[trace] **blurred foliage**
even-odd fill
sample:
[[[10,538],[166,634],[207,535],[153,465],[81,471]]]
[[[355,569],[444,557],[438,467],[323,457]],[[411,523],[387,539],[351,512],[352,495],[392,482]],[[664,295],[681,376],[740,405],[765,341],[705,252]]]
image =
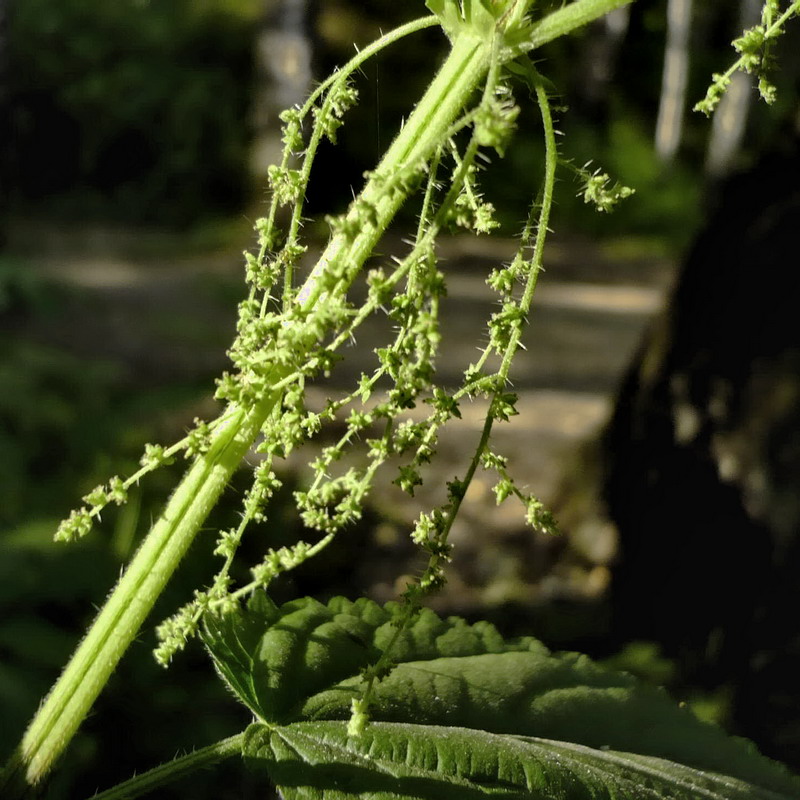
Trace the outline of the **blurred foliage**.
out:
[[[732,697],[732,687],[727,684],[722,684],[714,690],[702,690],[681,681],[681,671],[677,662],[664,656],[660,645],[655,642],[637,640],[626,643],[619,652],[610,657],[603,659],[600,663],[607,669],[618,672],[626,672],[652,685],[667,688],[671,695],[690,708],[697,717],[703,721],[723,726],[730,726],[730,717]]]
[[[106,406],[109,390],[114,379],[114,369],[110,364],[86,363],[56,348],[11,335],[22,319],[34,314],[46,314],[60,301],[60,291],[39,282],[18,265],[4,259],[0,264],[0,328],[5,334],[0,340],[0,436],[0,527],[15,522],[34,509],[47,513],[47,499],[52,493],[54,476],[57,485],[68,476],[71,483],[90,464],[101,443],[102,427],[98,425],[98,413]]]
[[[126,0],[110,4],[95,0],[27,0],[13,4],[9,30],[10,94],[12,146],[11,175],[15,205],[72,217],[88,216],[179,225],[216,212],[238,210],[244,201],[247,185],[247,112],[252,76],[251,37],[253,2],[173,0],[158,3]]]
[[[658,645],[652,642],[640,641],[634,641],[625,645],[619,653],[603,661],[603,666],[613,671],[623,671],[631,674],[654,685],[668,686],[674,681],[676,674],[676,666],[671,660],[664,658]]]
[[[19,334],[61,314],[68,298],[67,290],[44,282],[19,263],[0,260],[0,436],[0,644],[0,759],[6,759],[43,695],[56,678],[108,590],[138,544],[147,520],[153,518],[171,490],[176,473],[167,471],[150,478],[145,493],[135,493],[130,505],[109,511],[87,539],[70,547],[54,546],[52,538],[59,520],[84,492],[111,473],[134,471],[143,443],[165,434],[159,428],[165,415],[179,421],[188,397],[197,397],[197,386],[152,386],[132,391],[122,365],[110,360],[94,361],[71,354],[67,348]],[[153,625],[187,600],[211,572],[212,555],[201,541],[181,568],[88,721],[76,738],[47,792],[48,800],[84,798],[148,765],[155,765],[179,748],[210,743],[241,730],[249,720],[226,695],[199,646],[190,651],[165,675],[152,658]],[[265,786],[257,786],[232,763],[215,771],[212,779],[203,774],[163,792],[162,797],[230,798],[267,797]],[[223,507],[208,525],[231,524]],[[138,741],[139,756],[127,746],[132,736]],[[187,739],[186,713],[191,713],[191,732]]]

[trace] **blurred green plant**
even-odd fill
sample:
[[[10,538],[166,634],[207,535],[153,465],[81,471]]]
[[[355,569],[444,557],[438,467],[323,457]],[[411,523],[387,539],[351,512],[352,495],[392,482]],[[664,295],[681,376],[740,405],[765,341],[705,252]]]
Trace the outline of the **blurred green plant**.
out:
[[[255,3],[177,0],[144,4],[138,0],[124,0],[110,5],[96,0],[28,0],[13,4],[9,24],[10,93],[12,158],[10,175],[14,206],[72,217],[87,216],[174,225],[241,209],[247,193],[247,116],[252,76],[251,44]]]
[[[53,312],[63,298],[63,292],[39,279],[28,270],[26,263],[4,257],[0,261],[0,325],[5,334],[0,343],[0,437],[0,527],[19,521],[22,512],[33,507],[55,514],[59,503],[57,487],[68,473],[72,479],[77,471],[90,469],[91,456],[102,436],[96,422],[96,415],[106,406],[116,379],[116,371],[110,363],[90,363],[67,354],[58,348],[33,341],[24,341],[11,334],[29,318],[43,318]]]

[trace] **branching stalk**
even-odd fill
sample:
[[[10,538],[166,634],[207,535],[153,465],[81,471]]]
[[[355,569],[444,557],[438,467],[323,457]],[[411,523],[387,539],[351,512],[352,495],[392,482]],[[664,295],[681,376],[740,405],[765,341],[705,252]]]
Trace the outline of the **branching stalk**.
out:
[[[283,391],[291,382],[291,368],[274,363],[263,370],[265,389],[253,399],[232,402],[209,428],[208,447],[196,457],[65,669],[42,704],[0,778],[0,795],[11,800],[35,791],[72,738],[135,636],[214,505],[275,409],[283,401]],[[469,24],[468,17],[447,29],[452,45],[449,55],[356,200],[296,297],[291,290],[291,269],[287,270],[285,304],[309,312],[326,299],[343,296],[404,202],[413,191],[434,155],[440,153],[455,125],[462,121],[476,88],[502,63],[567,32],[631,0],[577,0],[532,25],[523,19],[531,0],[508,2],[507,11],[490,31]],[[295,365],[301,361],[317,343],[301,341],[293,355]],[[403,29],[405,33],[432,25],[431,17]],[[542,234],[534,257],[540,265]],[[337,87],[336,78],[318,92]],[[538,97],[546,113],[546,99],[541,90]],[[269,247],[264,241],[259,264]],[[508,26],[515,26],[508,38],[503,37]],[[529,303],[536,277],[524,302]],[[549,146],[552,126],[546,126]],[[369,209],[369,221],[364,220],[364,208]],[[463,173],[472,160],[465,158]],[[546,213],[539,219],[546,228]],[[542,207],[549,208],[549,195]]]
[[[240,755],[245,734],[241,733],[167,762],[121,783],[110,789],[94,795],[90,800],[133,800],[179,779],[199,769],[211,766],[231,757]]]
[[[519,47],[519,52],[527,52],[538,48],[545,44],[569,33],[577,28],[594,20],[618,8],[630,4],[633,0],[583,0],[583,2],[576,2],[564,6],[560,9],[545,17],[534,27],[532,33]]]
[[[252,408],[226,412],[226,422],[214,429],[211,448],[192,465],[116,586],[109,599],[31,723],[21,743],[0,778],[0,788],[22,794],[24,787],[37,784],[44,778],[75,733],[192,542],[199,529],[252,444],[280,396],[273,391]],[[492,44],[469,36],[458,37],[444,64],[382,160],[374,175],[390,175],[411,170],[430,156],[488,71]],[[320,300],[320,279],[333,264],[344,262],[351,268],[351,276],[362,265],[410,192],[401,185],[388,194],[376,178],[370,179],[359,197],[376,208],[376,224],[364,227],[352,242],[342,234],[333,237],[301,291],[297,301],[309,307]],[[272,382],[276,383],[283,377],[277,371]]]

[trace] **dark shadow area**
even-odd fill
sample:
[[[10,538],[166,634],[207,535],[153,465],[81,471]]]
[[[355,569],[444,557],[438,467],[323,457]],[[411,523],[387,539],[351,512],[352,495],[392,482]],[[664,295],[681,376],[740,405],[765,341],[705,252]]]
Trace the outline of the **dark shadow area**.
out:
[[[753,739],[769,755],[800,767],[800,731],[797,720],[798,694],[796,683],[800,637],[796,613],[800,567],[800,322],[800,273],[797,269],[800,210],[800,158],[795,150],[766,157],[754,170],[734,178],[719,189],[714,211],[683,266],[666,318],[645,343],[622,388],[603,446],[606,473],[605,498],[621,539],[612,584],[612,631],[616,643],[645,638],[662,644],[665,654],[678,661],[683,682],[708,688],[730,686],[731,718],[736,730]]]

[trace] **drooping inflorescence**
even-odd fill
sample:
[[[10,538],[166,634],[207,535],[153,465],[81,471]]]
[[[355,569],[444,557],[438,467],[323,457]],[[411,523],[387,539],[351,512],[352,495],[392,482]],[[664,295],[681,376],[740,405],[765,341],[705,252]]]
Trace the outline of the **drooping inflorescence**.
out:
[[[705,97],[695,105],[694,110],[709,116],[713,113],[730,85],[732,76],[739,71],[757,76],[759,95],[769,105],[775,101],[777,91],[771,77],[775,64],[772,50],[776,40],[784,31],[784,27],[787,21],[800,13],[800,2],[793,0],[782,12],[780,0],[765,0],[762,9],[760,23],[744,32],[731,43],[739,57],[724,73],[714,73]]]
[[[253,482],[245,494],[238,524],[219,532],[214,552],[223,562],[215,577],[172,617],[158,626],[157,660],[165,666],[197,631],[206,612],[223,613],[241,598],[317,555],[361,515],[379,470],[391,470],[391,481],[410,496],[424,482],[444,425],[461,416],[460,403],[482,397],[488,407],[480,438],[463,474],[447,482],[444,503],[420,515],[409,536],[426,554],[427,564],[406,589],[398,631],[412,620],[424,598],[443,584],[451,550],[448,536],[473,477],[479,469],[495,473],[498,504],[513,495],[524,505],[526,520],[536,529],[554,533],[556,523],[537,498],[515,485],[505,459],[490,448],[492,428],[517,414],[508,377],[530,310],[543,259],[558,158],[551,107],[544,82],[526,55],[517,56],[513,70],[506,70],[500,53],[508,53],[498,35],[482,89],[427,149],[412,140],[403,157],[366,175],[367,187],[346,213],[328,218],[330,245],[309,274],[305,263],[310,244],[303,236],[306,190],[322,139],[335,142],[347,111],[359,98],[351,78],[364,60],[400,35],[394,33],[361,54],[319,86],[305,105],[282,113],[284,150],[281,163],[269,169],[270,203],[266,214],[256,221],[257,249],[244,254],[247,295],[239,306],[236,337],[229,351],[231,368],[219,378],[215,397],[228,408],[214,424],[199,420],[181,441],[169,448],[147,444],[140,471],[126,480],[117,478],[91,492],[58,533],[63,539],[85,534],[108,502],[123,503],[129,487],[182,452],[189,460],[204,456],[213,445],[215,428],[240,411],[270,403],[253,448]],[[489,151],[502,158],[517,126],[518,110],[511,83],[521,76],[539,104],[545,142],[545,178],[522,229],[516,257],[490,272],[486,282],[497,295],[497,307],[476,337],[481,356],[465,367],[460,388],[437,383],[436,360],[442,336],[438,310],[447,285],[437,260],[437,236],[456,227],[480,236],[498,228],[493,205],[483,197],[478,181]],[[275,473],[279,463],[311,440],[335,430],[311,461],[312,478],[293,497],[307,534],[292,545],[266,551],[262,560],[250,568],[251,580],[237,587],[231,576],[232,564],[249,528],[267,519],[269,502],[282,483]],[[375,364],[362,372],[351,392],[328,399],[323,409],[308,409],[307,388],[337,368],[343,346],[358,335],[361,324],[372,315],[386,315],[393,329],[389,340],[374,348]],[[363,300],[356,304],[350,290],[361,274],[363,240],[378,241],[386,206],[408,201],[418,196],[418,226],[405,254],[373,266],[363,274]],[[607,175],[583,169],[587,197],[604,210],[631,192],[621,187],[606,189]],[[370,669],[369,686],[390,668],[391,649]],[[475,17],[478,25],[497,25],[495,11]],[[366,714],[369,690],[358,713]]]

